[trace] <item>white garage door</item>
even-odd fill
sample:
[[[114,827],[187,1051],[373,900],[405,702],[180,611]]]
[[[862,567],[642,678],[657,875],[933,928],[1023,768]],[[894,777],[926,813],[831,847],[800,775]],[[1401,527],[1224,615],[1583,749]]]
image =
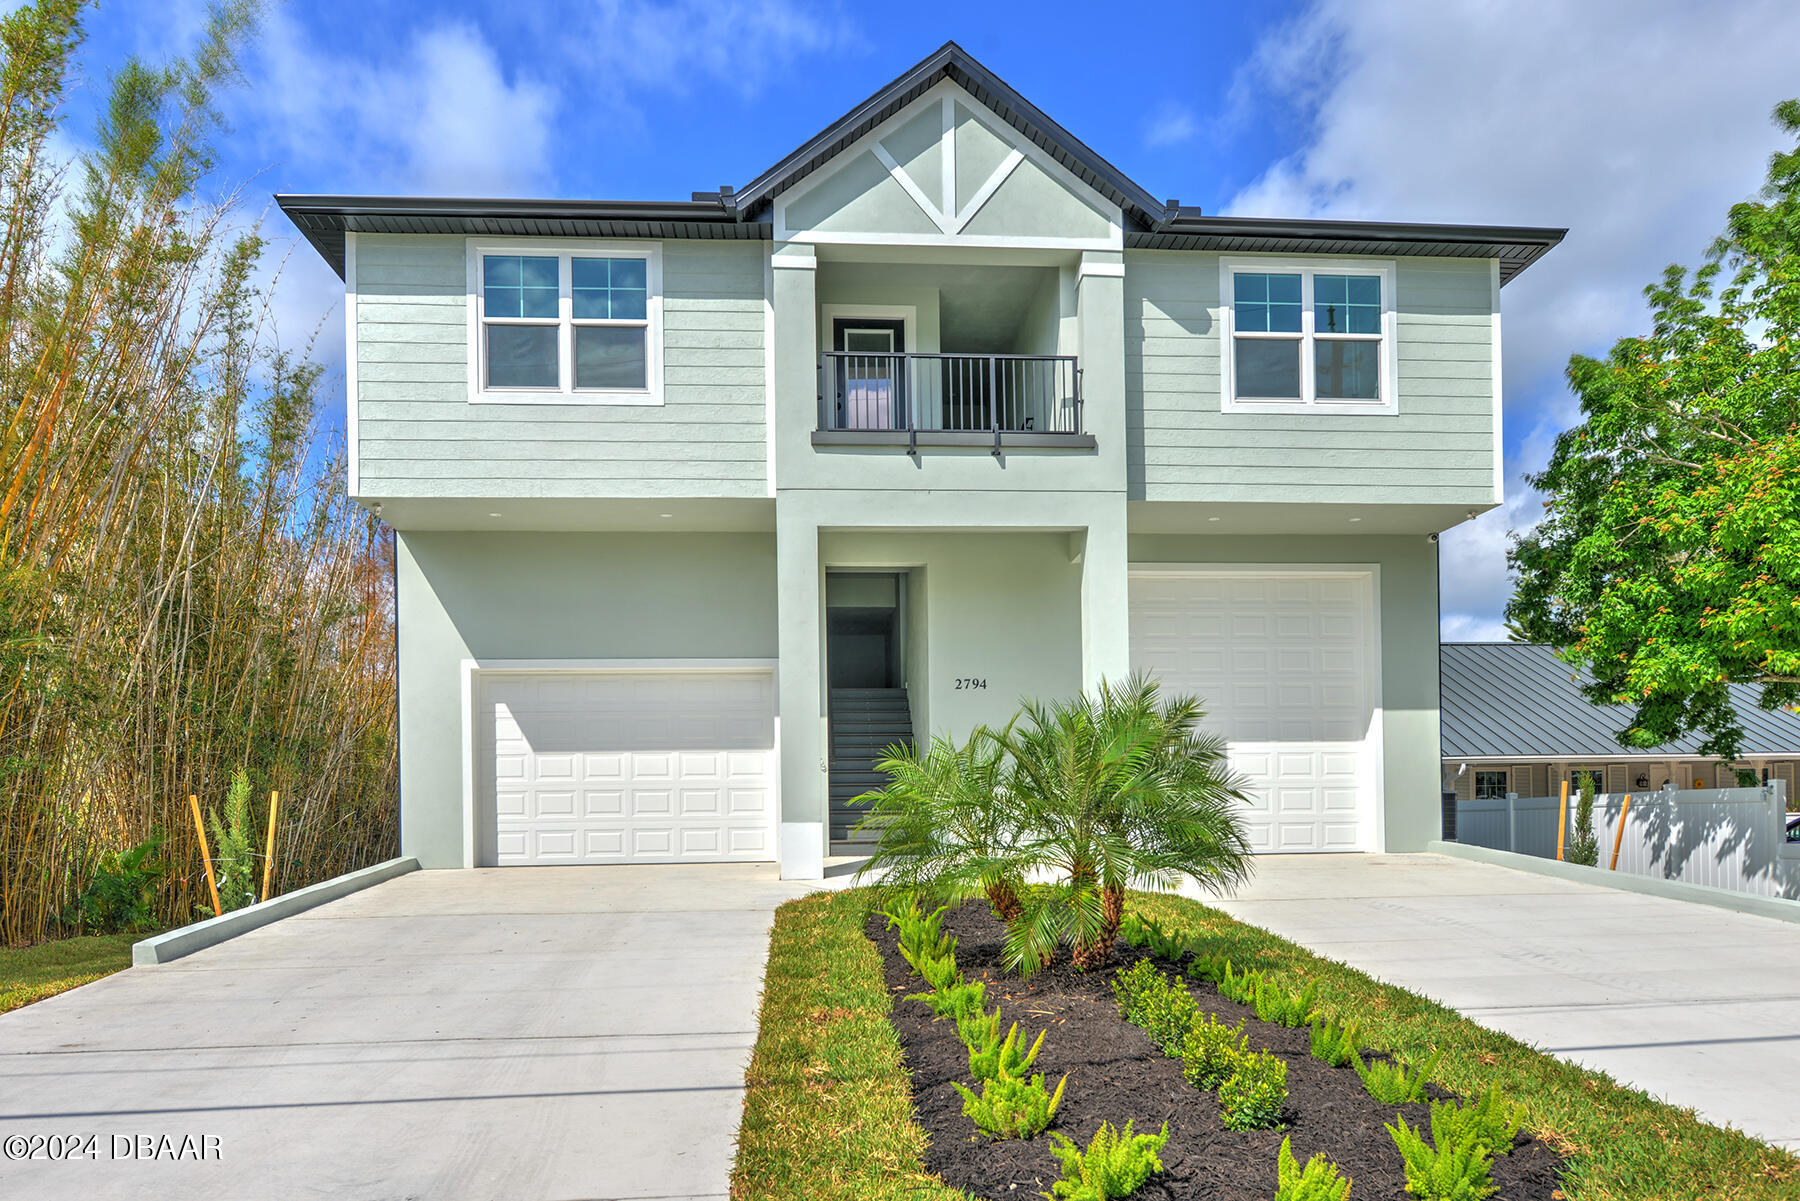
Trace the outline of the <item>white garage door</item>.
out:
[[[477,745],[489,748],[481,765],[486,819],[491,823],[480,860],[502,866],[624,862],[765,861],[775,858],[771,828],[775,805],[773,674],[767,671],[723,672],[666,671],[626,672],[558,671],[484,674],[481,679]]]
[[[1140,573],[1131,578],[1130,638],[1132,667],[1159,675],[1166,690],[1200,696],[1208,712],[1205,724],[1228,738],[1233,766],[1249,778],[1248,835],[1255,850],[1269,852],[1345,851],[1374,849],[1374,748],[1369,734],[1374,711],[1372,583],[1368,574],[1298,574]]]

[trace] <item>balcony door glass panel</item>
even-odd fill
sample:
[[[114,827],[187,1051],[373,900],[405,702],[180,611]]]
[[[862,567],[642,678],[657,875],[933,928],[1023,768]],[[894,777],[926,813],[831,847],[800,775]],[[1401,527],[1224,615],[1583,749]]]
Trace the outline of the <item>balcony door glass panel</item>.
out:
[[[834,348],[844,354],[838,361],[837,429],[893,430],[905,428],[904,398],[904,325],[901,320],[873,319],[839,319],[834,322]]]

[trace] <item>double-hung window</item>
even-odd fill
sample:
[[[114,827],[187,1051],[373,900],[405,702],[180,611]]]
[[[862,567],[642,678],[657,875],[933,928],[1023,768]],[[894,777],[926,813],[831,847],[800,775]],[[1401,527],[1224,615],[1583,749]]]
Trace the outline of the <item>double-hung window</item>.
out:
[[[1274,411],[1299,408],[1344,412],[1395,412],[1393,270],[1386,264],[1290,264],[1251,259],[1227,260],[1221,264],[1223,400],[1224,411]]]
[[[654,246],[586,245],[575,247],[508,245],[471,247],[470,282],[473,399],[485,401],[641,404],[660,404],[660,260]]]

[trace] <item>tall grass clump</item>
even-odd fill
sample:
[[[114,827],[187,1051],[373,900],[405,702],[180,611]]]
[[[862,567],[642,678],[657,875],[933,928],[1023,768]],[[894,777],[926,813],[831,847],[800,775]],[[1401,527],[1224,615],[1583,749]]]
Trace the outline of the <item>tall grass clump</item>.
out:
[[[76,61],[90,2],[38,0],[0,18],[0,387],[9,401],[0,434],[0,942],[31,943],[83,924],[90,883],[123,853],[156,840],[166,871],[149,878],[149,925],[189,920],[206,889],[188,794],[220,813],[236,773],[245,775],[232,849],[260,858],[266,846],[269,790],[282,791],[274,888],[291,888],[393,855],[396,841],[392,553],[387,531],[347,499],[343,447],[320,423],[320,368],[276,343],[259,269],[265,243],[213,175],[214,97],[235,79],[235,55],[254,30],[254,4],[220,5],[191,57],[159,66],[132,59],[114,74],[90,137],[59,138],[67,90],[84,79]]]

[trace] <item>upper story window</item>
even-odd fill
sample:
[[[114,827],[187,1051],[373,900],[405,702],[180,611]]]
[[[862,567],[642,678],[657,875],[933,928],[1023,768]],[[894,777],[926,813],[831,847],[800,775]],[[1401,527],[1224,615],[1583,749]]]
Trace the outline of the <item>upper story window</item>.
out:
[[[585,242],[576,246],[470,246],[472,400],[526,403],[660,404],[660,257],[655,247]]]
[[[1221,261],[1223,411],[1264,412],[1294,409],[1395,412],[1393,268],[1385,264],[1294,264],[1252,259]]]

